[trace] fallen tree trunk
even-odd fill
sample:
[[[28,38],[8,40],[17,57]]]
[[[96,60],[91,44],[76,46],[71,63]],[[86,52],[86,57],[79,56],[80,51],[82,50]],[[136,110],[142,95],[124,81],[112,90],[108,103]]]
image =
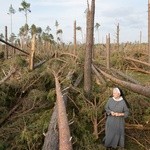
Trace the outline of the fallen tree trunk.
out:
[[[115,72],[115,73],[119,75],[128,81],[136,84],[140,84],[140,82],[134,79],[120,71],[113,68],[110,69]]]
[[[145,73],[146,74],[150,74],[150,71],[146,71],[142,69],[135,67],[137,68],[130,67],[131,70],[135,70],[137,72]]]
[[[61,90],[60,84],[58,80],[58,77],[55,75],[54,74],[55,78],[56,90],[57,100],[57,104],[58,118],[58,122],[59,138],[59,150],[72,150],[71,136],[70,133],[68,118],[67,117],[66,106],[64,102],[63,97]]]
[[[57,105],[55,105],[53,113],[51,117],[50,123],[49,124],[48,131],[45,135],[44,133],[45,137],[45,138],[42,150],[56,150],[60,149],[58,147],[59,144],[58,143],[58,136],[57,121],[57,116],[58,114],[57,109]]]
[[[58,112],[57,111],[57,106],[55,105],[53,113],[51,119],[48,129],[47,133],[45,134],[45,138],[42,150],[57,150],[59,149],[58,145],[59,146],[58,134],[57,121]],[[77,87],[80,83],[83,78],[83,74],[81,74],[76,80],[74,84],[74,87]],[[65,88],[65,90],[63,90],[63,99],[65,103],[66,106],[67,101],[67,97],[68,89],[70,88]]]
[[[92,69],[93,71],[96,75],[102,84],[106,85],[106,82],[102,76],[92,64]]]
[[[135,59],[127,57],[124,59],[129,60],[134,62],[138,62],[136,63],[140,64],[150,67],[150,64],[146,62],[145,62]]]
[[[125,128],[130,130],[130,129],[143,130],[150,130],[150,127],[145,127],[144,125],[140,124],[130,124],[126,123],[125,126]]]
[[[132,91],[145,96],[148,97],[150,97],[150,87],[146,86],[143,86],[139,84],[130,83],[125,81],[123,81],[119,79],[118,79],[111,75],[105,72],[100,69],[98,69],[103,75],[112,81],[128,89],[128,90],[132,90]]]
[[[40,66],[46,62],[46,60],[42,60],[44,61],[40,61],[39,63],[35,64],[34,65],[34,69]]]

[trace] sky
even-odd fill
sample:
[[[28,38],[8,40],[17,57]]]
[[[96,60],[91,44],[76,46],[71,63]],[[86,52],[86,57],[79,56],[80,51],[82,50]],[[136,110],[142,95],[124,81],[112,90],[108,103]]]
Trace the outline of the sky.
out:
[[[95,24],[98,23],[100,24],[99,31],[99,35],[97,30],[94,32],[95,42],[105,42],[106,35],[110,34],[111,42],[114,42],[116,39],[116,33],[117,25],[119,22],[120,30],[120,42],[128,42],[126,41],[132,42],[139,41],[140,37],[140,31],[142,34],[142,42],[147,42],[148,20],[147,22],[148,16],[148,0],[95,0]],[[55,38],[56,32],[56,28],[55,23],[57,19],[59,25],[59,29],[62,29],[63,33],[62,36],[62,40],[66,43],[73,42],[73,24],[76,19],[76,24],[82,28],[83,35],[82,39],[81,31],[77,31],[77,41],[81,43],[83,42],[83,38],[85,39],[86,33],[86,13],[85,13],[87,6],[87,0],[26,0],[27,3],[30,3],[30,7],[31,13],[28,14],[28,25],[30,26],[34,24],[39,27],[41,27],[44,32],[47,26],[51,27],[51,32]],[[20,27],[22,27],[25,23],[25,16],[23,12],[19,12],[18,10],[21,5],[22,0],[0,0],[0,33],[4,33],[6,25],[8,28],[8,33],[10,36],[11,24],[11,18],[9,14],[8,15],[10,4],[15,9],[16,13],[12,17],[12,32],[18,35]]]

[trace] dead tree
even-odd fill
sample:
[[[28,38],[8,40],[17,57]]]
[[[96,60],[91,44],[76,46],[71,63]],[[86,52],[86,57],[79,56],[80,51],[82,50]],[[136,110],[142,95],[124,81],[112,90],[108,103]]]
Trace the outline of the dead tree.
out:
[[[77,48],[76,39],[76,21],[74,21],[74,56],[76,53],[76,46]]]
[[[116,78],[113,76],[107,73],[100,69],[99,70],[104,76],[112,81],[117,84],[121,85],[123,87],[127,88],[127,89],[137,93],[143,95],[147,97],[150,97],[150,87],[146,86],[143,86],[139,84],[136,84],[120,80],[121,79]]]
[[[51,115],[51,120],[49,124],[48,131],[45,135],[45,138],[44,143],[42,149],[43,150],[57,150],[59,149],[58,145],[59,146],[58,140],[58,136],[57,121],[58,112],[57,109],[57,105],[55,105],[52,116]]]
[[[150,64],[136,59],[128,57],[125,57],[126,60],[136,62],[137,64],[141,64],[146,66],[149,67],[150,67]]]
[[[8,47],[6,43],[5,45],[5,58],[8,59]],[[7,43],[8,38],[7,37],[7,26],[5,26],[5,40]]]
[[[72,146],[70,132],[68,120],[66,111],[66,107],[64,102],[63,97],[61,90],[60,84],[58,80],[58,78],[55,74],[56,93],[57,97],[57,102],[58,118],[58,122],[59,138],[59,150],[72,150]]]
[[[150,0],[148,0],[148,63],[150,63]]]
[[[118,22],[117,29],[117,49],[119,52],[119,37],[120,39],[119,35],[120,36],[119,32],[120,32],[119,24]]]
[[[95,7],[95,0],[92,0],[91,6],[91,10],[89,7],[89,3],[88,5],[87,14],[87,20],[86,24],[87,22],[86,33],[86,49],[85,53],[84,70],[84,90],[87,97],[89,97],[92,89],[92,66],[91,68],[92,63],[92,59],[93,43],[94,43],[93,41],[94,37],[93,39],[94,33],[94,23]]]
[[[59,145],[58,133],[57,122],[58,111],[57,110],[57,105],[55,105],[52,116],[50,122],[47,133],[45,134],[45,138],[42,150],[57,150],[59,149],[58,145]],[[76,80],[74,84],[74,87],[77,87],[83,78],[83,74],[81,74]],[[67,92],[69,91],[66,91],[70,88],[66,88],[66,90],[63,90],[63,99],[66,106],[67,100]]]
[[[30,60],[29,65],[29,69],[32,71],[34,68],[34,62],[35,48],[35,33],[32,38],[32,45],[30,55],[30,57],[29,62]]]
[[[4,40],[0,38],[0,42],[4,43],[9,46],[25,54],[25,55],[29,55],[29,53],[28,52],[21,49],[11,44]]]
[[[106,35],[106,48],[107,56],[106,63],[107,69],[110,69],[110,34],[108,34],[108,38]]]
[[[55,74],[54,73],[55,78],[56,90],[57,99],[51,119],[48,129],[48,131],[45,135],[45,138],[42,150],[65,150],[72,150],[72,148],[70,132],[67,116],[66,109],[67,94],[66,93],[62,94],[60,85],[58,79],[57,75]],[[58,122],[58,126],[57,128],[57,124]],[[59,134],[58,132],[59,130]]]

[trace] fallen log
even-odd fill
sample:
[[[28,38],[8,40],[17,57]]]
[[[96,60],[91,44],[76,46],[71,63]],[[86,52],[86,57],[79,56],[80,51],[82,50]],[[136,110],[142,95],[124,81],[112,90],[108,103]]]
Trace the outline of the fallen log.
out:
[[[34,64],[34,69],[40,66],[46,62],[48,60],[42,60],[44,61],[40,61],[39,63]]]
[[[150,74],[150,71],[148,71],[135,67],[137,68],[130,67],[131,70],[135,70],[137,72],[145,73],[146,74]]]
[[[150,87],[148,86],[143,86],[139,84],[136,84],[120,80],[121,79],[116,78],[113,76],[103,71],[99,68],[98,69],[105,77],[109,79],[115,83],[119,84],[119,85],[124,87],[128,89],[128,90],[132,90],[132,91],[145,96],[148,97],[150,97]]]
[[[55,105],[51,118],[48,129],[48,132],[47,133],[43,133],[45,137],[44,142],[42,149],[43,150],[57,150],[59,149],[58,145],[59,147],[58,140],[58,135],[57,122],[57,118],[58,114],[57,109],[57,105]]]
[[[140,82],[134,79],[130,76],[125,74],[119,70],[117,70],[113,68],[111,68],[111,70],[122,77],[128,81],[129,81],[136,84],[140,84]]]
[[[141,124],[132,124],[126,123],[125,126],[125,128],[130,130],[131,129],[144,130],[150,130],[150,127],[147,127]]]
[[[63,96],[60,85],[58,78],[59,77],[54,74],[55,78],[56,89],[57,101],[57,107],[58,115],[57,117],[59,118],[57,119],[58,121],[59,138],[59,150],[72,150],[72,147],[71,138],[69,124],[66,110],[66,106],[64,100],[63,101]]]
[[[20,50],[18,51],[25,53],[23,54],[29,55],[29,53],[13,45],[7,42],[0,38],[0,41],[14,48],[15,49]]]
[[[146,62],[145,62],[135,59],[129,57],[125,57],[126,60],[128,60],[139,63],[140,64],[150,67],[150,64]]]
[[[92,69],[95,74],[98,78],[102,84],[106,85],[106,82],[102,76],[92,64]]]
[[[58,114],[57,109],[57,105],[55,105],[52,115],[49,125],[48,130],[46,134],[44,132],[45,137],[44,142],[42,149],[43,150],[57,150],[59,149],[58,145],[59,146],[58,134],[57,119]],[[66,88],[64,89],[66,90],[62,90],[63,92],[63,99],[65,103],[66,106],[67,102],[67,94],[70,87]],[[81,74],[76,80],[73,86],[76,87],[79,85],[83,77],[83,74]]]

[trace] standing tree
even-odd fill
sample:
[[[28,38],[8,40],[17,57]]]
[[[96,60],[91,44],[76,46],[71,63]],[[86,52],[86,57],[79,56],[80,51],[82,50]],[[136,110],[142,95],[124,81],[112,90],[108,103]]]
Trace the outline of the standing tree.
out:
[[[33,35],[37,33],[37,29],[35,25],[33,24],[32,24],[30,29],[31,31],[31,35],[33,38]]]
[[[48,25],[45,30],[45,32],[47,32],[49,34],[51,30],[51,29]]]
[[[110,35],[109,33],[107,37],[106,35],[106,54],[107,52],[106,57],[106,63],[107,69],[110,69]]]
[[[1,40],[2,39],[4,39],[4,36],[2,32],[0,35]]]
[[[31,12],[30,7],[30,3],[28,3],[24,0],[23,0],[21,4],[22,7],[19,8],[19,11],[22,12],[22,10],[25,14],[26,21],[25,24],[27,24],[27,19],[28,13],[30,13]]]
[[[91,93],[92,87],[92,56],[93,46],[94,40],[93,42],[94,36],[94,23],[95,7],[95,0],[92,0],[91,5],[91,9],[89,9],[89,5],[88,3],[87,18],[87,24],[86,33],[87,31],[86,36],[86,49],[85,54],[84,71],[84,90],[87,97],[89,98]]]
[[[56,19],[55,23],[56,31],[56,39],[58,43],[58,38],[57,35],[58,37],[57,33],[59,25],[58,21]]]
[[[25,40],[26,35],[27,37],[27,32],[29,29],[28,25],[26,23],[25,26],[23,26],[20,28],[19,35],[21,39],[21,44],[20,42],[21,46],[21,50],[22,49],[24,48]]]
[[[98,44],[100,42],[99,39],[99,30],[100,24],[98,23],[95,24],[95,29],[96,29],[98,36],[97,34],[98,38],[97,36],[98,40]]]
[[[119,24],[118,22],[117,29],[117,34],[116,32],[117,40],[117,50],[119,50],[119,46],[120,34],[119,35],[120,29]]]
[[[56,35],[57,33],[57,41],[63,42],[62,37],[63,32],[62,29],[58,29]]]
[[[76,26],[76,30],[80,31],[81,32],[82,42],[84,42],[83,39],[83,34],[82,29],[79,25],[77,28]]]
[[[15,10],[12,6],[12,3],[9,8],[9,12],[7,14],[11,15],[10,16],[11,23],[10,28],[10,38],[12,35],[12,15],[15,14],[16,11]]]
[[[148,61],[150,64],[150,0],[148,0]]]
[[[19,8],[19,11],[22,12],[22,10],[25,14],[26,21],[25,24],[25,43],[27,44],[28,39],[27,34],[28,36],[28,28],[29,30],[28,26],[28,22],[27,24],[28,18],[27,20],[28,13],[30,13],[31,12],[30,7],[30,3],[28,3],[24,0],[23,0],[21,4],[22,7]]]
[[[74,22],[74,55],[76,52],[76,19]]]

